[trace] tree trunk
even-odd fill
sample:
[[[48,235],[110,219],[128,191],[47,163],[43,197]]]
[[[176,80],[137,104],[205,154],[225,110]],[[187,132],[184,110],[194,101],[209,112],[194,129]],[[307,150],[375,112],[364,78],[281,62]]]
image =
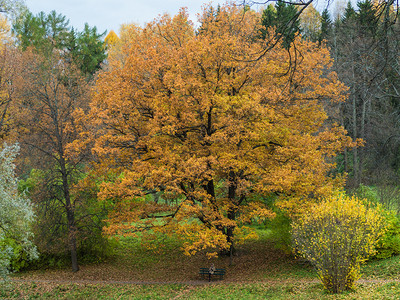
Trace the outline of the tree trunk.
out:
[[[71,259],[72,271],[75,272],[79,271],[79,268],[77,256],[76,235],[76,231],[74,219],[74,214],[72,210],[67,209],[68,229],[69,248],[70,248]]]
[[[72,272],[76,272],[79,271],[79,268],[77,256],[76,233],[74,210],[73,206],[71,202],[70,193],[70,189],[69,185],[68,180],[67,170],[65,161],[63,157],[61,157],[60,162],[63,184],[63,189],[65,200],[65,205],[67,217],[68,229],[68,239],[71,257]]]
[[[356,140],[358,136],[357,135],[357,105],[356,96],[353,91],[352,100],[352,120],[353,140]],[[354,181],[354,185],[358,187],[359,181],[359,166],[358,161],[359,163],[358,151],[357,147],[353,147],[353,163]],[[352,68],[352,73],[353,79],[355,78],[354,71],[354,65]]]
[[[234,221],[236,218],[236,212],[234,206],[235,202],[234,204],[236,194],[236,190],[237,184],[236,179],[236,175],[234,171],[230,171],[229,174],[229,180],[228,195],[229,201],[232,205],[228,210],[227,214],[227,218],[230,220]],[[234,244],[233,241],[234,235],[233,230],[234,232],[234,227],[227,227],[226,231],[227,241],[230,245],[229,252],[230,262],[230,266],[232,263],[232,259],[235,252]]]
[[[227,242],[230,243],[229,252],[229,265],[233,265],[232,264],[233,255],[235,254],[234,240],[233,242],[234,235],[233,230],[234,232],[234,227],[228,227],[226,231],[227,238]],[[229,220],[235,220],[235,212],[231,208],[228,212],[227,216]]]
[[[343,155],[344,153],[343,162],[343,169],[346,174],[348,173],[348,153],[347,146],[344,150]],[[344,109],[342,105],[343,104],[339,104],[339,108],[340,122],[342,127],[345,128],[346,128],[344,118]]]
[[[363,99],[361,115],[360,134],[360,139],[361,137],[364,141],[368,140],[366,139],[365,130],[367,114],[367,104],[368,100],[364,99]],[[358,185],[362,183],[363,181],[362,174],[363,176],[364,154],[364,147],[363,147],[359,149],[359,164],[358,162],[359,170],[359,180],[357,184]]]

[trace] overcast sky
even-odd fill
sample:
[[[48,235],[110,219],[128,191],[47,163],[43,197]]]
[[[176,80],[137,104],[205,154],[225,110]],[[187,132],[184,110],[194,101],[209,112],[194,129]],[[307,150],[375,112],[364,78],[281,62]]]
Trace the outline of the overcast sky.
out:
[[[190,0],[186,1],[170,0],[25,0],[25,2],[31,12],[35,14],[43,10],[46,14],[53,10],[66,16],[70,21],[70,25],[81,31],[86,22],[91,26],[96,26],[99,32],[113,30],[118,33],[120,25],[126,23],[137,23],[141,25],[154,19],[160,14],[167,12],[173,15],[177,13],[180,7],[187,7],[189,12],[190,18],[196,22],[196,14],[200,12],[202,5],[208,0]],[[213,5],[226,3],[226,0],[212,0]]]

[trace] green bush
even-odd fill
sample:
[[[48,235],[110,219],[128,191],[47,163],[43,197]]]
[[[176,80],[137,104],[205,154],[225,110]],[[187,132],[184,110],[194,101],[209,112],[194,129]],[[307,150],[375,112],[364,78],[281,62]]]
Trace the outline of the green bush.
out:
[[[27,266],[28,271],[29,270],[35,270],[56,269],[63,269],[69,267],[71,263],[70,260],[70,254],[68,253],[57,254],[49,253],[40,253],[39,257],[35,260],[30,262],[29,266]]]
[[[375,204],[380,202],[380,198],[376,187],[372,186],[368,186],[361,184],[360,185],[356,190],[355,190],[353,194],[360,199],[363,199],[370,203],[375,203]]]
[[[385,259],[391,257],[391,256],[400,254],[400,220],[397,215],[393,212],[387,212],[385,215],[388,226],[386,231],[384,235],[380,239],[377,244],[377,252],[374,257],[380,259]]]
[[[41,268],[63,268],[70,265],[69,239],[69,231],[67,225],[67,218],[65,208],[61,200],[63,196],[60,185],[61,180],[51,172],[42,170],[32,169],[29,175],[26,179],[19,182],[19,190],[27,193],[36,204],[35,208],[37,217],[32,230],[35,234],[35,243],[41,254],[39,258],[30,265],[30,268],[36,269]],[[101,262],[113,255],[113,245],[110,244],[109,240],[102,235],[102,229],[105,225],[104,219],[107,217],[109,206],[111,205],[109,201],[98,201],[97,196],[99,182],[93,177],[89,177],[87,173],[77,172],[71,179],[74,184],[70,194],[73,194],[74,212],[77,230],[75,234],[77,246],[78,262],[83,264]]]
[[[99,263],[103,262],[114,255],[115,248],[117,247],[117,241],[113,239],[108,239],[102,236],[100,232],[96,232],[97,236],[95,234],[89,238],[88,238],[81,242],[78,251],[78,258],[81,263],[88,264],[92,264]]]
[[[397,200],[398,187],[394,186],[370,186],[360,185],[355,192],[358,197],[366,200],[366,204],[372,205],[379,203],[388,211],[383,211],[383,215],[385,218],[388,225],[385,233],[378,242],[376,248],[377,251],[373,258],[384,259],[391,257],[391,256],[400,254],[400,221],[397,214],[399,204]]]
[[[93,237],[93,240],[86,240],[80,243],[78,250],[78,260],[80,264],[94,264],[103,262],[114,255],[114,251],[117,246],[117,241],[113,240],[109,240],[103,237]],[[71,263],[70,252],[66,250],[62,252],[55,252],[51,251],[45,252],[41,252],[38,259],[29,262],[24,268],[36,270],[41,269],[62,269],[70,267]]]
[[[11,255],[9,259],[10,263],[8,267],[10,272],[11,271],[17,272],[25,268],[29,265],[31,259],[30,258],[29,254],[25,251],[23,246],[12,238],[6,238],[2,240],[0,240],[0,252],[9,251]]]

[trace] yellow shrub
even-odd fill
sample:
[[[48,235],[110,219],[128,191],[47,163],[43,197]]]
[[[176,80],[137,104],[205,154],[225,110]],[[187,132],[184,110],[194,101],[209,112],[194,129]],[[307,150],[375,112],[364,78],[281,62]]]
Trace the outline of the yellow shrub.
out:
[[[313,264],[325,288],[330,292],[337,293],[353,288],[354,282],[360,277],[360,263],[375,252],[374,246],[384,231],[385,221],[378,207],[367,207],[359,199],[342,194],[327,199],[313,206],[310,211],[293,221],[292,229],[295,251]]]

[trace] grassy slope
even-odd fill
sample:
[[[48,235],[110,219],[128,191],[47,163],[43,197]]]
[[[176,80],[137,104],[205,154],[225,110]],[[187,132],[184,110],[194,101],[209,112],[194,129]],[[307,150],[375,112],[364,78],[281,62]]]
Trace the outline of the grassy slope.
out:
[[[0,299],[118,299],[219,299],[314,299],[399,299],[400,291],[400,283],[367,283],[358,285],[356,291],[338,295],[330,295],[325,293],[320,284],[314,283],[291,283],[282,284],[276,283],[216,284],[197,286],[175,284],[153,285],[83,284],[14,283],[9,284],[1,284],[0,293]]]
[[[32,271],[15,275],[15,279],[37,280],[33,282],[13,282],[0,284],[0,299],[7,298],[30,299],[194,299],[308,299],[395,299],[400,293],[400,282],[385,282],[381,279],[399,279],[400,271],[400,261],[399,257],[383,261],[374,261],[365,266],[363,280],[359,282],[355,291],[338,296],[326,294],[318,282],[314,272],[309,266],[298,263],[292,258],[276,250],[264,239],[252,241],[240,247],[231,267],[227,258],[208,260],[203,253],[193,257],[183,257],[175,240],[160,241],[154,252],[145,250],[132,240],[125,240],[121,242],[115,257],[106,264],[83,266],[79,272],[75,274],[67,270]],[[227,269],[225,280],[209,283],[200,279],[197,273],[199,268],[209,266],[212,261],[218,267],[223,267]],[[167,284],[153,284],[137,285],[116,283],[122,281],[126,282],[137,281],[148,281],[164,282]],[[158,251],[161,245],[166,245],[162,251]],[[68,281],[80,282],[69,285]],[[39,280],[51,280],[54,282],[43,282]],[[197,285],[190,285],[189,282]]]

